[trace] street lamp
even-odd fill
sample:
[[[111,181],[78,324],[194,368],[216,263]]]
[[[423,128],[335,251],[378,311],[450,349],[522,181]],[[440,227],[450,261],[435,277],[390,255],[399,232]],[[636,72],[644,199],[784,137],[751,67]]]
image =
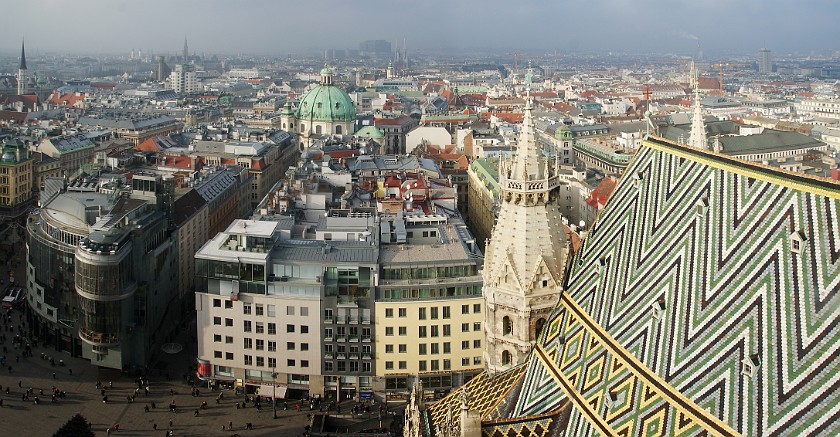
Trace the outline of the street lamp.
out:
[[[273,412],[273,418],[276,419],[277,417],[277,411],[276,404],[277,400],[276,395],[276,379],[277,375],[276,370],[276,365],[272,368],[273,390],[273,396],[272,400]]]

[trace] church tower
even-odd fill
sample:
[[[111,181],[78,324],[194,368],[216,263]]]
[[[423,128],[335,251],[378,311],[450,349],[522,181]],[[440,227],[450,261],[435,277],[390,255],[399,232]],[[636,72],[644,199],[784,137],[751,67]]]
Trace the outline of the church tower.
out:
[[[526,361],[548,316],[557,303],[561,292],[564,270],[569,254],[569,246],[562,226],[558,200],[561,183],[558,158],[550,159],[545,157],[538,146],[537,134],[532,115],[533,102],[528,95],[520,139],[515,157],[509,160],[501,159],[499,165],[501,202],[499,216],[487,247],[483,272],[483,291],[485,302],[485,325],[486,345],[484,355],[485,365],[489,373],[499,372]]]
[[[707,136],[701,105],[701,98],[699,88],[699,74],[695,67],[694,61],[692,60],[690,70],[690,84],[694,90],[694,99],[692,120],[688,144],[693,147],[701,149],[708,149]]]
[[[27,91],[26,87],[28,80],[28,73],[26,64],[25,51],[25,46],[22,40],[22,46],[21,50],[20,63],[17,79],[17,95],[24,95]]]

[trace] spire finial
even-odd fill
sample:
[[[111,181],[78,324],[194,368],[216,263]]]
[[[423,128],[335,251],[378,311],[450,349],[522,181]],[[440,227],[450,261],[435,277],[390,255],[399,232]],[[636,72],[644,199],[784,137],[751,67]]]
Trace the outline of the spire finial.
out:
[[[27,70],[25,54],[25,41],[22,39],[20,62],[19,70]]]

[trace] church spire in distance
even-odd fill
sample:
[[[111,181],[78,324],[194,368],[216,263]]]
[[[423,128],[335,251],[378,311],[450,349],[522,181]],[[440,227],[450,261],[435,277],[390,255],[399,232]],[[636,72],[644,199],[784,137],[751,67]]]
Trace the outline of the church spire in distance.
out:
[[[699,75],[695,67],[694,61],[692,61],[690,71],[690,83],[694,90],[694,102],[692,120],[688,145],[701,149],[708,149],[707,136],[700,102],[699,79]]]
[[[27,70],[25,52],[25,44],[23,40],[22,39],[21,51],[20,60],[20,64],[19,69],[22,70]]]

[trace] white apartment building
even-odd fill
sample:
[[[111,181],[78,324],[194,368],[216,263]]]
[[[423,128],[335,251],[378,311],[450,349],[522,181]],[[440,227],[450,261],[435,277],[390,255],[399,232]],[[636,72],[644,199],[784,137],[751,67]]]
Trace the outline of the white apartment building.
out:
[[[795,101],[793,104],[797,115],[815,117],[822,117],[840,120],[840,100],[818,99],[806,99]]]
[[[167,80],[166,88],[178,93],[195,93],[201,91],[194,66],[187,64],[177,64]]]

